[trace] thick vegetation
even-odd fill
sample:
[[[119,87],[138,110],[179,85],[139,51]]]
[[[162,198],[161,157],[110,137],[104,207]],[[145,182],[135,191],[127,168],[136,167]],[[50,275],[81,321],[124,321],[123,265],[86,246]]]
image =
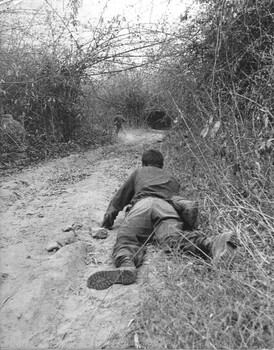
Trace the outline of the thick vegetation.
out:
[[[274,339],[273,324],[274,303],[273,296],[274,200],[273,150],[274,146],[273,49],[274,3],[266,1],[244,1],[236,5],[232,2],[207,2],[204,13],[188,31],[193,34],[187,45],[187,51],[173,47],[178,55],[168,58],[168,66],[164,65],[162,78],[165,83],[177,113],[177,123],[170,135],[170,165],[181,179],[189,198],[200,198],[201,210],[200,229],[210,236],[227,230],[234,230],[242,243],[232,271],[218,271],[206,263],[178,255],[160,257],[155,282],[148,285],[135,331],[140,334],[146,348],[201,349],[272,348]]]
[[[72,1],[75,6],[70,17],[61,21],[65,44],[61,39],[57,29],[49,17],[47,24],[52,33],[50,44],[45,45],[45,39],[31,45],[20,37],[11,36],[8,43],[3,31],[0,54],[1,68],[0,97],[2,120],[4,115],[10,114],[25,127],[25,138],[18,138],[1,126],[1,164],[5,169],[13,159],[18,159],[18,151],[24,152],[25,160],[40,159],[63,152],[112,141],[113,117],[117,112],[123,113],[131,127],[145,125],[147,112],[153,109],[165,110],[174,121],[164,144],[169,165],[181,180],[188,198],[198,198],[200,202],[200,229],[209,234],[217,234],[227,229],[235,231],[241,242],[238,258],[232,271],[217,271],[205,262],[176,254],[169,256],[160,254],[155,281],[146,286],[143,294],[141,308],[132,327],[144,348],[194,349],[271,348],[274,342],[273,322],[274,308],[273,260],[274,238],[274,176],[273,172],[274,134],[274,77],[273,73],[274,15],[274,2],[266,0],[218,1],[199,1],[200,13],[192,14],[190,9],[172,24],[164,21],[157,26],[138,25],[129,28],[124,19],[117,17],[107,23],[103,21],[96,27],[85,27],[88,40],[80,37],[76,19],[78,2]]]

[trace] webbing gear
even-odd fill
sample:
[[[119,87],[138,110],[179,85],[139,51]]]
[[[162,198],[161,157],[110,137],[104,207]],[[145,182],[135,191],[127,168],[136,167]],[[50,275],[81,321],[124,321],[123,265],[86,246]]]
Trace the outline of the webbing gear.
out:
[[[197,201],[185,200],[183,197],[179,196],[172,196],[171,199],[171,203],[178,213],[181,219],[188,227],[192,229],[197,228],[198,220],[198,203]]]

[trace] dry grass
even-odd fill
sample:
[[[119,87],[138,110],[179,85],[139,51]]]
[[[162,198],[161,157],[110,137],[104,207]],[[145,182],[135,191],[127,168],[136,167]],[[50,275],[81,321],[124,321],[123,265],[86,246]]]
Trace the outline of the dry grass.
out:
[[[220,271],[213,269],[204,262],[198,261],[193,259],[174,256],[169,260],[159,261],[159,269],[157,275],[161,285],[148,285],[144,291],[145,299],[142,305],[142,310],[139,316],[139,330],[142,335],[142,343],[145,348],[200,349],[272,348],[274,338],[273,315],[274,310],[273,295],[273,282],[263,266],[261,262],[243,253],[237,266],[245,267],[238,271]]]
[[[169,165],[180,179],[188,198],[200,198],[200,229],[209,235],[216,235],[227,229],[235,231],[241,243],[233,270],[217,270],[205,261],[177,254],[167,255],[161,252],[156,263],[157,268],[155,281],[146,285],[142,292],[141,310],[137,317],[137,325],[135,330],[138,334],[143,348],[194,349],[273,349],[274,339],[274,236],[274,196],[270,190],[274,185],[274,180],[271,176],[265,181],[271,165],[268,159],[261,159],[260,173],[242,166],[241,172],[232,172],[233,165],[226,163],[219,157],[211,157],[214,153],[213,144],[193,135],[186,142],[180,132],[171,136],[169,143]],[[256,178],[256,184],[253,190],[246,194],[243,190],[251,188],[245,185]],[[261,169],[265,166],[267,170],[264,174]],[[244,153],[239,155],[245,157]]]
[[[138,330],[144,348],[197,349],[236,349],[241,348],[252,349],[272,348],[274,343],[274,288],[273,277],[274,273],[273,240],[273,226],[263,230],[262,226],[253,224],[247,225],[243,228],[243,223],[235,227],[241,242],[241,246],[233,270],[217,270],[206,262],[192,257],[181,256],[176,254],[169,256],[162,254],[158,256],[156,278],[159,282],[146,285],[142,292],[143,300],[138,318]],[[227,221],[231,220],[228,215]]]

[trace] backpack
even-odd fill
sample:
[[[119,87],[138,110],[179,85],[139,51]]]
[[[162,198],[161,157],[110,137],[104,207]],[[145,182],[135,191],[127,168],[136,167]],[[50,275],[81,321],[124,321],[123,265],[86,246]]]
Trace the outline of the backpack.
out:
[[[197,228],[198,224],[198,201],[185,200],[183,197],[179,196],[172,196],[171,199],[171,203],[176,210],[180,217],[182,221],[185,225],[184,229],[193,229]]]

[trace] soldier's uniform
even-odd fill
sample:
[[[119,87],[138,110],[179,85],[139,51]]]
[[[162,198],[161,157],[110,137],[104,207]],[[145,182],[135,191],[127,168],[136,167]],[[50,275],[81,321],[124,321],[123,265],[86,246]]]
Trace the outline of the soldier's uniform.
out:
[[[120,115],[116,115],[114,119],[114,124],[116,128],[116,132],[117,136],[120,130],[123,132],[124,132],[123,125],[126,121],[124,117],[123,116],[119,114]]]
[[[183,223],[177,211],[171,203],[171,198],[180,193],[180,183],[166,170],[157,166],[144,166],[135,170],[122,186],[118,190],[109,204],[103,220],[102,227],[108,229],[112,227],[115,219],[120,211],[130,203],[131,208],[118,230],[116,242],[113,251],[113,260],[116,268],[122,268],[122,273],[118,270],[97,272],[89,278],[88,283],[89,288],[104,289],[115,283],[130,284],[136,280],[136,267],[141,266],[145,252],[145,244],[152,240],[155,240],[166,249],[178,248],[182,251],[206,258],[213,258],[219,256],[225,257],[228,253],[231,256],[237,246],[236,237],[230,233],[219,236],[221,237],[208,238],[198,230],[190,231],[183,231]]]

